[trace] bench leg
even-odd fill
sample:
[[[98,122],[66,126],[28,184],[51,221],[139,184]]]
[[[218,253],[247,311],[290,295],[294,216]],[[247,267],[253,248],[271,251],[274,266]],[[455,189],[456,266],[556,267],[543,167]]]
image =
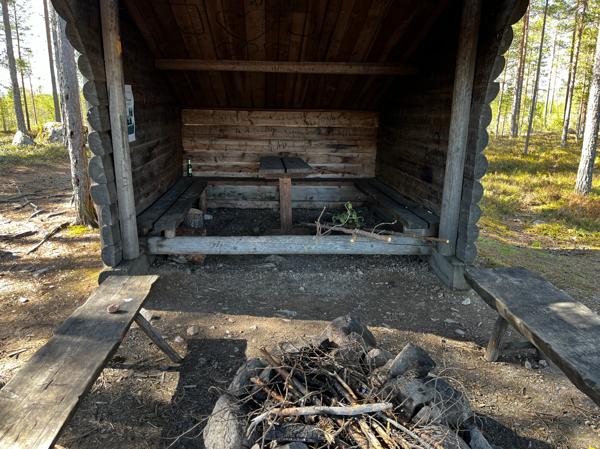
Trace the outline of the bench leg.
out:
[[[204,189],[204,190],[200,196],[199,201],[200,209],[205,215],[207,212],[207,189]]]
[[[280,207],[280,211],[281,227],[282,231],[289,232],[291,233],[292,229],[292,213],[291,190],[291,179],[280,178],[279,181]]]
[[[505,337],[507,328],[509,324],[507,320],[503,316],[499,315],[495,323],[488,345],[485,355],[486,361],[491,362],[495,362],[497,359],[501,350],[504,337]]]
[[[135,319],[135,321],[138,325],[148,336],[168,357],[172,361],[176,363],[181,363],[182,359],[179,355],[163,338],[151,325],[142,315],[138,313]]]

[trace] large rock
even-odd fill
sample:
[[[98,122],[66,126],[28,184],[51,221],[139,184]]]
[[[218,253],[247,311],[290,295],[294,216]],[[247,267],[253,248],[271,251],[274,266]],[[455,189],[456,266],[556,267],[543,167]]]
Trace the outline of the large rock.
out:
[[[62,123],[58,122],[48,122],[43,125],[42,129],[37,137],[37,143],[52,143],[65,144],[65,131]]]
[[[18,146],[23,145],[34,146],[36,145],[34,141],[27,135],[22,133],[21,131],[17,131],[14,137],[12,142],[12,146]]]
[[[325,351],[328,347],[330,342],[326,336],[322,335],[321,336],[297,340],[289,342],[288,341],[279,343],[269,351],[271,355],[279,356],[283,353],[299,353],[306,349],[313,348],[319,349]]]
[[[471,449],[492,449],[492,447],[484,436],[479,428],[473,425],[467,426],[467,430],[469,433],[469,440],[468,442]]]
[[[420,379],[408,375],[389,380],[378,392],[378,397],[384,401],[391,401],[397,406],[396,410],[402,417],[406,421],[410,421],[419,409],[431,403],[435,397],[434,391],[426,386]]]
[[[423,349],[410,343],[409,342],[395,358],[390,369],[390,376],[393,377],[401,376],[409,371],[413,371],[416,376],[420,378],[424,378],[428,375],[430,371],[436,367],[436,364]]]
[[[392,354],[384,349],[376,348],[369,351],[366,358],[367,363],[371,366],[375,368],[379,368],[386,365],[386,363],[395,358]]]
[[[442,378],[434,377],[424,384],[427,389],[435,391],[435,397],[433,402],[443,413],[444,418],[448,424],[454,427],[458,427],[466,421],[472,414],[470,403],[465,394],[457,390]]]
[[[225,394],[218,399],[211,416],[204,431],[204,443],[206,449],[250,449],[257,439],[256,433],[246,438],[246,417],[250,412],[249,407],[230,394]]]
[[[332,321],[324,331],[322,335],[327,337],[332,345],[336,347],[345,347],[348,343],[348,337],[351,333],[355,333],[361,336],[367,345],[373,348],[377,347],[377,343],[375,338],[371,332],[363,322],[356,316],[348,314],[344,316],[339,317]]]
[[[442,425],[435,425],[423,430],[422,433],[426,435],[429,438],[430,442],[433,441],[436,448],[451,449],[470,449],[466,442],[458,436],[457,431],[451,429]]]
[[[240,396],[250,393],[254,384],[250,380],[251,378],[260,376],[264,368],[265,368],[262,362],[259,358],[252,358],[247,361],[237,371],[228,389],[231,393],[239,397]]]

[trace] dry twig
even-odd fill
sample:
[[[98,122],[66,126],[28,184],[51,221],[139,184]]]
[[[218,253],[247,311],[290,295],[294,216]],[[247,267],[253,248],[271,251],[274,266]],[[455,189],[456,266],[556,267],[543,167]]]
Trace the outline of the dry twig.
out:
[[[68,225],[69,225],[69,222],[67,221],[55,227],[47,233],[44,237],[42,241],[41,241],[29,250],[26,254],[29,254],[35,251],[44,243],[61,230]]]

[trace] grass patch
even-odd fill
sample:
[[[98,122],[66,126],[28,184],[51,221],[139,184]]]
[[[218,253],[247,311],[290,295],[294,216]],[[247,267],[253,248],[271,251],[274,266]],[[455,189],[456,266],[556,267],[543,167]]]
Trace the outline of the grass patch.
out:
[[[480,205],[484,214],[479,224],[491,234],[508,242],[512,236],[505,223],[508,218],[525,217],[522,222],[532,222],[539,219],[550,223],[526,228],[529,233],[549,237],[557,243],[570,244],[600,248],[600,176],[595,175],[590,195],[583,197],[573,193],[581,152],[581,142],[577,143],[570,141],[568,148],[560,148],[560,135],[542,134],[533,136],[528,155],[523,156],[524,138],[512,139],[500,137],[491,140],[486,152],[489,163],[488,173],[482,180],[485,192]],[[595,173],[600,173],[600,160],[595,167]],[[533,247],[540,247],[541,243],[533,241]]]
[[[77,236],[82,235],[91,230],[85,225],[75,225],[73,226],[69,226],[67,229],[67,234],[71,236]]]
[[[12,146],[12,134],[6,134],[2,133],[0,136],[0,167],[6,167],[10,165],[22,165],[49,164],[57,162],[62,162],[69,159],[68,148],[61,144],[38,144],[34,147],[25,145],[21,146]]]

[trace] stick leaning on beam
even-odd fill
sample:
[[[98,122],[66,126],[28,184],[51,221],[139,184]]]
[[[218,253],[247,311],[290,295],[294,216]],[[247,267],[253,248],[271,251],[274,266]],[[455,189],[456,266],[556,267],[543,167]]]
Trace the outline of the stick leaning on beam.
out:
[[[391,241],[391,238],[387,238],[383,237],[379,234],[374,234],[374,229],[370,229],[366,228],[362,230],[354,228],[346,228],[335,225],[325,224],[320,224],[320,227],[337,231],[343,232],[347,234],[353,234],[358,233],[358,234],[384,241]],[[394,231],[382,230],[380,231],[376,231],[382,234],[390,235],[413,238],[428,241],[440,241],[446,243],[450,242],[445,239],[440,239],[435,237],[421,236],[408,233],[403,233]],[[317,227],[317,223],[303,223],[301,225]]]

